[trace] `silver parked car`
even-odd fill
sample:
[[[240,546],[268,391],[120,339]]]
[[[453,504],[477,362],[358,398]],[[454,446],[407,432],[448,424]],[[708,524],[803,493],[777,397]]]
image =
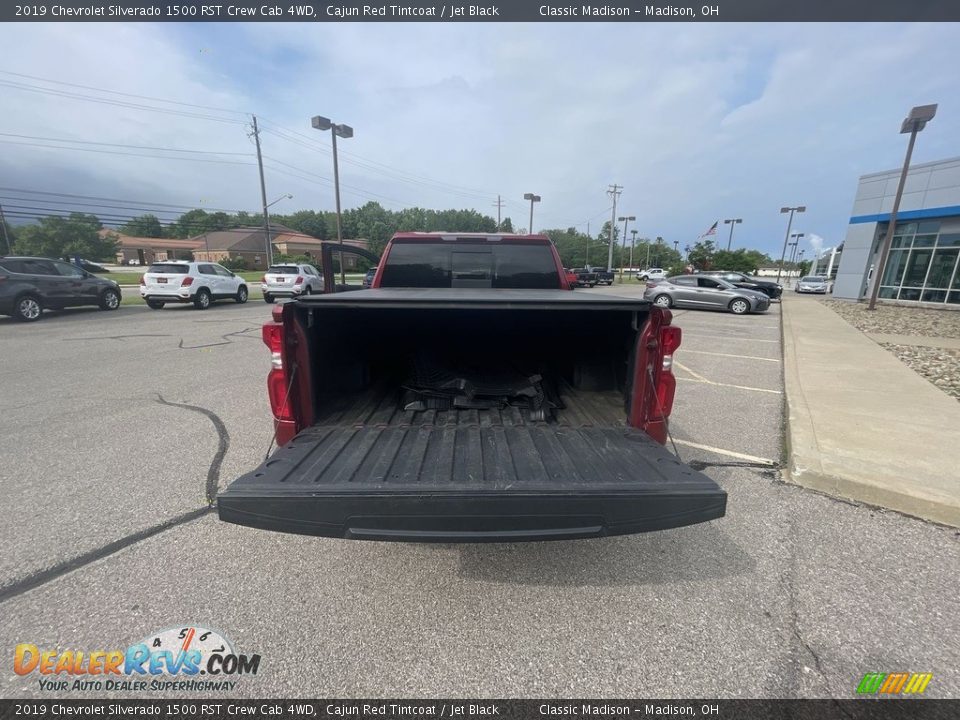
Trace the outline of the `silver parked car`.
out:
[[[829,282],[826,277],[818,276],[805,276],[799,280],[795,288],[796,293],[810,293],[827,294],[829,287]]]
[[[666,308],[677,307],[726,310],[738,314],[767,311],[771,299],[762,292],[737,287],[720,278],[695,275],[682,275],[668,278],[664,280],[648,282],[643,297],[658,306]]]
[[[295,297],[323,292],[323,279],[321,274],[314,266],[306,264],[283,263],[269,266],[262,278],[261,285],[264,302],[271,303],[278,297]]]

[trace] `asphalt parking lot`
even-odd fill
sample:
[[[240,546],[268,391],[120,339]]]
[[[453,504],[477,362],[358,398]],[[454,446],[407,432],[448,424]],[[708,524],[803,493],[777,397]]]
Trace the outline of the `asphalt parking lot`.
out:
[[[212,492],[261,462],[272,436],[264,382],[270,359],[258,336],[270,306],[252,301],[244,306],[221,302],[204,313],[180,306],[157,312],[129,305],[113,313],[79,310],[53,314],[30,326],[0,318],[0,483],[0,652],[26,641],[47,648],[122,649],[159,629],[193,623],[221,630],[242,651],[263,656],[260,673],[240,680],[232,697],[488,696],[493,697],[850,697],[865,672],[933,672],[928,697],[960,696],[960,556],[957,531],[843,502],[783,483],[783,398],[779,305],[762,315],[677,311],[684,338],[675,360],[678,385],[672,428],[681,458],[716,479],[729,493],[727,516],[719,521],[647,535],[583,541],[473,546],[365,543],[274,534],[225,524],[204,510]],[[9,660],[0,669],[0,697],[41,696],[36,677],[17,677]]]

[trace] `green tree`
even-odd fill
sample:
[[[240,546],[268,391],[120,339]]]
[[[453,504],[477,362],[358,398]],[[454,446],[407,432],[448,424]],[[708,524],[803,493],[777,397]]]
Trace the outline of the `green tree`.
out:
[[[694,266],[697,270],[709,270],[714,269],[714,256],[716,252],[716,243],[712,240],[698,241],[690,250],[688,254],[688,262]]]
[[[158,218],[152,214],[145,214],[134,218],[119,228],[120,232],[127,235],[138,237],[155,238],[159,238],[163,237],[163,228]]]
[[[713,267],[708,269],[716,269],[740,272],[747,274],[754,274],[760,267],[773,263],[766,254],[753,250],[741,249],[733,251],[719,250],[715,251],[712,257]]]
[[[117,237],[115,233],[107,233],[101,236],[102,225],[95,215],[80,213],[73,213],[67,217],[44,217],[35,225],[24,226],[18,233],[17,242],[17,251],[26,254],[58,258],[70,258],[77,254],[86,259],[98,261],[114,260],[117,248]]]
[[[515,233],[511,218],[508,217],[503,219],[500,225],[500,232],[507,233]]]

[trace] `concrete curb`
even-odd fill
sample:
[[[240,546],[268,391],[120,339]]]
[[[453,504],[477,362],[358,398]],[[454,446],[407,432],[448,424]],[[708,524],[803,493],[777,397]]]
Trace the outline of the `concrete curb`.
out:
[[[792,483],[834,496],[889,509],[915,517],[954,527],[960,527],[960,493],[947,494],[928,487],[911,477],[886,477],[867,471],[859,471],[858,465],[868,466],[875,458],[842,457],[834,448],[832,452],[820,446],[808,395],[804,390],[796,349],[797,333],[789,311],[781,306],[783,359],[786,415],[785,428],[787,458],[786,479]],[[957,446],[955,442],[942,447],[945,454]],[[949,431],[945,431],[943,439],[949,438]],[[959,474],[955,465],[953,477]],[[913,372],[904,365],[904,372]]]

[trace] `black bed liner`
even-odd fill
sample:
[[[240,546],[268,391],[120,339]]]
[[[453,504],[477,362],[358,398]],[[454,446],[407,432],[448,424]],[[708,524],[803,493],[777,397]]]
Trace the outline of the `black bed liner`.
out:
[[[354,415],[352,423],[320,424],[303,431],[256,470],[235,481],[219,498],[219,513],[222,520],[261,528],[336,537],[428,541],[497,541],[575,538],[640,532],[687,525],[723,517],[727,494],[709,478],[679,462],[672,454],[637,429],[596,424],[561,424],[524,421],[523,414],[504,411],[453,411],[446,413],[420,413],[419,424],[404,422],[402,416]]]

